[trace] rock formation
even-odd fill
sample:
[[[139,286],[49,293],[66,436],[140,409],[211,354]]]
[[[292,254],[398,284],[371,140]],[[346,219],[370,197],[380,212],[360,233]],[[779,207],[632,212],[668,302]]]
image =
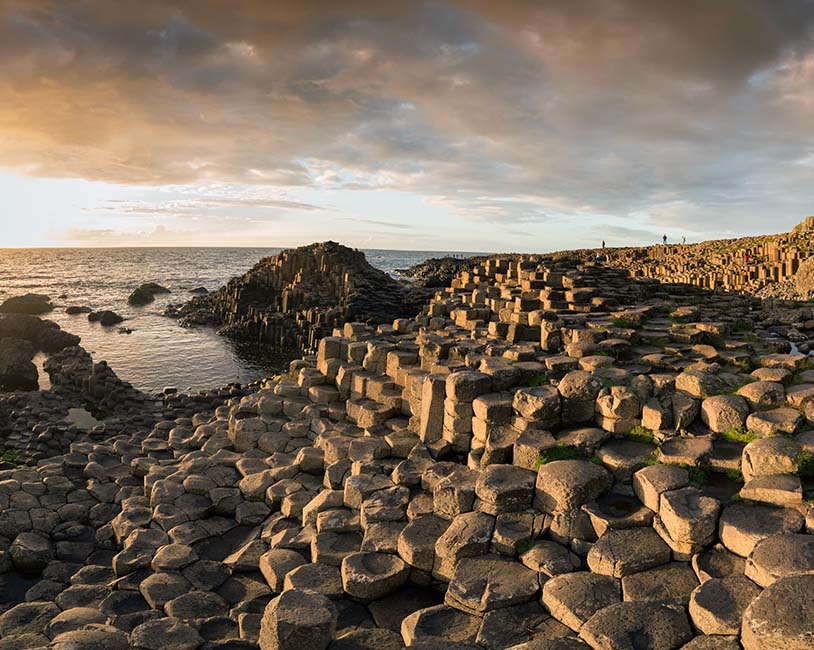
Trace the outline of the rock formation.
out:
[[[767,297],[790,299],[808,299],[814,289],[804,262],[814,253],[814,217],[809,217],[788,233],[731,239],[705,241],[697,244],[679,245],[675,244],[559,252],[551,255],[551,259],[562,259],[570,257],[584,261],[593,261],[598,255],[604,264],[627,269],[633,278],[650,278],[690,284],[713,290],[739,291]]]
[[[261,343],[278,350],[314,351],[318,339],[345,322],[358,321],[376,324],[407,316],[415,316],[427,294],[406,288],[383,272],[368,264],[363,253],[332,242],[324,242],[285,251],[262,260],[243,276],[234,279],[217,291],[194,298],[180,309],[170,310],[168,314],[180,317],[182,324],[213,324],[221,327],[220,333]]]
[[[486,258],[480,257],[461,258],[448,256],[440,258],[431,258],[406,269],[398,269],[397,274],[410,279],[412,284],[417,286],[437,288],[449,286],[451,282],[461,271],[470,269]]]
[[[316,354],[293,361],[287,374],[263,385],[190,394],[166,390],[157,420],[133,421],[105,439],[78,439],[69,450],[25,467],[0,470],[0,560],[30,586],[0,614],[1,643],[14,647],[94,648],[259,648],[263,650],[538,650],[615,649],[662,650],[810,648],[814,637],[812,541],[814,537],[814,370],[807,355],[788,351],[754,296],[714,293],[692,285],[634,279],[623,269],[529,256],[489,259],[460,274],[415,316],[375,327],[348,321],[317,342]],[[66,349],[62,366],[88,367],[85,358]],[[238,294],[257,280],[230,285]]]

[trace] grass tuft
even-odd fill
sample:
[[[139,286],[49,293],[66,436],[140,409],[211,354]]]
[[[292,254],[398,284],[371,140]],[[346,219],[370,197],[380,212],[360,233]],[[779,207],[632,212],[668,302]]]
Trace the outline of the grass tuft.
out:
[[[692,466],[685,467],[689,474],[689,480],[688,485],[694,487],[701,489],[706,485],[708,480],[707,473],[704,468]]]
[[[551,384],[550,381],[546,375],[541,373],[531,378],[528,385],[531,387],[537,387]]]
[[[537,470],[543,465],[558,460],[568,460],[577,459],[581,457],[580,451],[575,447],[559,443],[554,447],[545,451],[539,455],[535,463],[534,469]]]
[[[655,439],[651,430],[641,425],[636,425],[626,434],[629,439],[634,441],[646,443],[654,443]]]
[[[734,427],[718,435],[720,439],[730,442],[737,443],[748,443],[756,440],[760,437],[753,432],[741,427]]]
[[[814,453],[803,450],[798,459],[798,476],[802,478],[809,478],[814,477]]]

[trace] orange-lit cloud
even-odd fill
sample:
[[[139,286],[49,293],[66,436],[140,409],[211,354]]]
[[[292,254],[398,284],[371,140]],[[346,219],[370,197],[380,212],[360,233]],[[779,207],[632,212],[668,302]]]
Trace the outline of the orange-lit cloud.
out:
[[[687,0],[675,3],[640,0],[545,0],[386,2],[147,0],[133,4],[103,1],[0,0],[0,166],[33,176],[82,178],[122,184],[232,184],[272,188],[278,198],[243,199],[210,197],[199,204],[141,205],[150,214],[218,213],[216,208],[306,210],[325,208],[284,195],[293,189],[399,190],[413,193],[468,219],[506,223],[578,218],[587,212],[631,219],[630,232],[648,233],[670,225],[699,230],[759,227],[772,214],[795,222],[813,203],[814,6],[805,0]],[[122,214],[139,212],[139,203],[118,209]]]

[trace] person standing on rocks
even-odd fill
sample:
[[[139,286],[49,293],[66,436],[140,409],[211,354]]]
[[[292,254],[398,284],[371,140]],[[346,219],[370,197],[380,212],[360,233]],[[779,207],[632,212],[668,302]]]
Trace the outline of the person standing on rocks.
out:
[[[663,245],[665,245],[666,247],[667,241],[667,236],[668,235],[664,234],[662,240],[663,238]]]
[[[605,240],[602,240],[602,249],[604,250],[606,248],[606,244]]]
[[[682,245],[686,245],[686,237],[684,236],[682,236]]]

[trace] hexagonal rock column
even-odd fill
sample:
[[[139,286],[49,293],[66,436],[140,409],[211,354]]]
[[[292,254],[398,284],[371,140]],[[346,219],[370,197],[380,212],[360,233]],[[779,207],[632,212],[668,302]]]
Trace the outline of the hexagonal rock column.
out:
[[[669,562],[671,558],[670,549],[652,528],[610,529],[595,543],[588,553],[587,562],[592,572],[619,578]]]
[[[648,650],[677,650],[691,639],[693,635],[684,610],[659,604],[635,602],[622,602],[605,608],[593,615],[581,628],[580,635],[594,650],[628,650],[639,646]],[[642,639],[647,639],[646,643],[642,645]]]
[[[744,575],[733,575],[722,579],[709,579],[694,590],[690,598],[689,611],[693,623],[698,630],[707,635],[736,635],[739,631],[743,613],[754,598],[760,594],[761,589]]]
[[[292,589],[283,593],[268,604],[262,618],[259,640],[260,650],[301,650],[305,648],[316,650],[325,650],[335,635],[338,614],[334,605],[324,595]]]
[[[450,606],[472,614],[481,615],[488,611],[504,608],[531,600],[539,590],[539,586],[537,574],[514,560],[497,556],[474,557],[459,560],[445,596],[445,603]]]
[[[745,503],[738,503],[728,507],[723,510],[719,519],[719,537],[724,546],[730,551],[743,557],[748,557],[757,543],[768,537],[784,533],[796,533],[802,529],[804,522],[803,516],[795,509],[760,505],[752,505]]]
[[[749,606],[744,613],[741,631],[744,650],[809,650],[814,646],[814,606],[812,606],[811,595],[814,591],[814,575],[801,575],[782,578],[763,591]]]
[[[603,386],[601,380],[590,372],[578,370],[574,370],[566,374],[558,383],[557,388],[562,398],[562,420],[564,424],[571,424],[591,421],[594,417],[596,399]]]
[[[409,575],[409,566],[399,556],[385,553],[367,552],[358,552],[347,556],[343,559],[341,567],[343,587],[346,593],[356,599],[363,601],[369,601],[387,596],[405,583]]]
[[[611,486],[613,481],[611,475],[605,468],[585,460],[560,460],[542,465],[538,471],[534,504],[534,508],[550,514],[559,512],[576,510],[589,501],[594,499]]]
[[[689,560],[692,555],[713,542],[716,534],[720,504],[717,499],[706,496],[697,488],[688,487],[665,492],[661,495],[659,512],[654,521],[654,529],[675,553],[677,559]]]
[[[532,471],[511,465],[496,464],[487,466],[480,474],[475,485],[475,493],[481,501],[481,510],[495,515],[526,510],[531,507],[534,495],[535,481],[535,475]]]
[[[769,537],[757,543],[747,559],[745,569],[745,575],[762,587],[767,588],[778,579],[795,574],[814,574],[814,535],[804,534],[787,533]]]
[[[542,601],[553,617],[576,632],[578,632],[586,621],[597,612],[613,604],[621,602],[621,587],[618,579],[585,571],[580,571],[556,576],[545,582],[543,586]]]

